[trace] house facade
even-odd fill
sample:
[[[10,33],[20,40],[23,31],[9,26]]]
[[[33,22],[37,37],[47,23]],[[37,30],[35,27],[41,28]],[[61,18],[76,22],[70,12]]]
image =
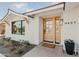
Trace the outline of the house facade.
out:
[[[0,24],[0,36],[4,36],[5,32],[5,24],[6,23],[2,22]]]
[[[64,40],[69,39],[70,39],[74,40],[76,44],[79,44],[79,31],[78,33],[79,27],[79,19],[78,21],[79,17],[79,3],[73,2],[75,3],[71,2],[73,3],[66,2],[68,3],[60,3],[50,6],[49,6],[45,8],[40,9],[28,12],[21,14],[15,12],[11,10],[9,10],[7,14],[7,15],[1,20],[5,22],[5,37],[10,37],[14,40],[18,40],[17,41],[21,40],[25,40],[30,42],[30,43],[38,45],[44,42],[48,43],[52,43],[58,45],[63,45],[64,47]]]

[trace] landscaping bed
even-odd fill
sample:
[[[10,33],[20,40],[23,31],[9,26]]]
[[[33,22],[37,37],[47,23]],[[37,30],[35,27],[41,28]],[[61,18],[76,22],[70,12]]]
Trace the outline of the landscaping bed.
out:
[[[27,41],[22,40],[18,41],[12,40],[9,38],[7,39],[1,39],[0,42],[0,53],[8,57],[18,57],[22,56],[36,46],[37,45],[31,44]]]

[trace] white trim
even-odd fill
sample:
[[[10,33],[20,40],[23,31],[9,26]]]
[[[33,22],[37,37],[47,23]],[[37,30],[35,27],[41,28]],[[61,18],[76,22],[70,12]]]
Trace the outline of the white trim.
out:
[[[8,10],[7,14],[6,15],[2,20],[3,21],[5,21],[8,15],[12,13],[12,14],[16,15],[27,18],[28,20],[28,17],[24,15],[17,13],[11,10]]]

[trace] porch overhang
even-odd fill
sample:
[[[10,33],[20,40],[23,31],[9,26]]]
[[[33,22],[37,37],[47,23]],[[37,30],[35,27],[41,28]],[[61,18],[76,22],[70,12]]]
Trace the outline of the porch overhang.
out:
[[[53,10],[61,8],[64,10],[65,8],[65,3],[63,2],[61,3],[60,3],[53,5],[43,8],[32,11],[24,13],[24,15],[33,15],[43,12]]]

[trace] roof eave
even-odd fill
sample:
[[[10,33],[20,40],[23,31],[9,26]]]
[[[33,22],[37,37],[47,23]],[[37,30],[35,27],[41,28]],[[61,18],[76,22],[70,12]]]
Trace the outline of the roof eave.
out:
[[[29,15],[36,14],[42,12],[49,10],[57,9],[55,7],[62,5],[61,7],[63,8],[65,3],[66,2],[63,2],[53,5],[43,8],[35,10],[28,12],[24,13],[24,15]]]
[[[18,15],[28,18],[28,17],[20,13],[18,13],[10,9],[8,9],[8,11],[5,16],[1,19],[1,21],[5,21],[6,17],[11,13],[15,14],[13,15]]]

